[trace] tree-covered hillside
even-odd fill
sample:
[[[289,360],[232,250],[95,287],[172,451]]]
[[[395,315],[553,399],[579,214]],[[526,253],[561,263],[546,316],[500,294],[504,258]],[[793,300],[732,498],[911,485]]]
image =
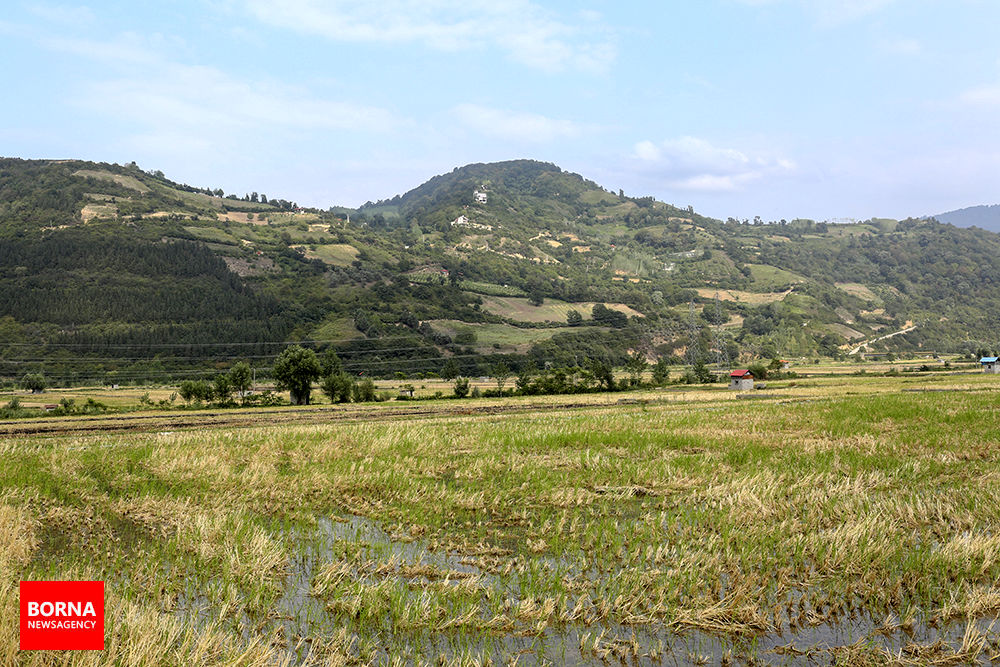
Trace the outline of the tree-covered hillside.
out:
[[[357,208],[303,209],[284,199],[181,185],[133,165],[6,159],[0,163],[0,375],[8,380],[36,370],[63,381],[152,380],[224,368],[243,358],[265,372],[287,341],[301,341],[317,350],[336,349],[350,372],[378,375],[440,371],[446,364],[464,374],[483,374],[501,360],[511,368],[624,363],[628,353],[724,364],[778,356],[844,355],[870,340],[867,351],[908,350],[935,352],[1000,348],[993,293],[1000,280],[1000,235],[926,221],[875,220],[849,225],[797,221],[719,221],[649,198],[627,197],[549,164],[526,160],[464,166],[400,195]],[[875,341],[904,328],[908,333]]]

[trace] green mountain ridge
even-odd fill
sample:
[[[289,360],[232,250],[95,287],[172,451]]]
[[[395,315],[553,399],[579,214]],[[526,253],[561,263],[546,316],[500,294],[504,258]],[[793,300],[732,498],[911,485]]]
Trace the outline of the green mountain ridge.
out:
[[[931,217],[940,222],[951,224],[960,227],[970,227],[975,226],[987,230],[996,232],[1000,231],[1000,204],[973,206],[937,214]]]
[[[244,357],[264,369],[287,341],[309,341],[317,349],[334,348],[350,370],[378,375],[436,371],[450,358],[467,374],[483,374],[500,359],[513,367],[575,365],[592,358],[619,365],[629,352],[736,363],[759,357],[841,355],[862,343],[916,325],[910,332],[871,343],[869,351],[968,351],[999,348],[993,295],[1000,280],[1000,235],[919,220],[831,224],[802,220],[767,225],[715,220],[653,199],[618,194],[551,164],[525,160],[459,167],[399,196],[355,208],[305,209],[255,193],[241,198],[170,182],[158,172],[102,163],[1,159],[0,175],[0,377],[11,379],[37,369],[67,381],[150,380],[223,368]]]

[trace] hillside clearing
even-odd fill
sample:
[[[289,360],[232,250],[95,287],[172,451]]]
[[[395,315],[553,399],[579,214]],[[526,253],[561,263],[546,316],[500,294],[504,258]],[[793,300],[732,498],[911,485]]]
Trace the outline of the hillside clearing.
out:
[[[86,169],[81,169],[72,174],[78,177],[110,181],[127,188],[143,194],[150,192],[149,188],[135,177],[122,174],[115,174],[107,171]]]
[[[495,314],[515,321],[535,323],[550,322],[565,322],[569,311],[576,310],[585,318],[589,318],[594,306],[595,302],[570,303],[553,299],[546,299],[541,306],[534,306],[525,298],[488,296],[483,296],[483,309]],[[610,303],[605,305],[610,309],[616,310],[630,316],[642,317],[641,313],[624,304],[616,304]]]
[[[761,293],[736,290],[729,290],[706,288],[699,288],[695,291],[703,298],[710,298],[714,299],[717,294],[720,301],[726,301],[742,303],[753,305],[761,305],[782,300],[792,292],[792,289],[782,292],[769,292]]]
[[[307,246],[292,246],[292,247],[303,250],[307,258],[312,259],[319,259],[328,265],[337,266],[348,266],[358,257],[359,251],[355,247],[348,244],[323,244],[315,246],[315,249]]]
[[[114,203],[98,204],[87,204],[82,208],[80,213],[82,221],[86,223],[92,220],[106,218],[112,219],[116,217],[119,212],[117,207]]]
[[[852,295],[872,303],[881,303],[880,298],[868,287],[860,283],[835,283],[836,287]]]
[[[787,289],[789,285],[806,282],[806,279],[800,275],[784,269],[768,265],[758,264],[747,264],[746,266],[750,269],[752,278],[756,287],[762,290],[766,290]]]
[[[315,340],[324,341],[335,341],[339,342],[353,339],[362,338],[363,334],[357,330],[353,319],[348,317],[333,317],[326,320],[312,331],[311,337]]]
[[[430,320],[429,323],[437,330],[454,338],[457,334],[464,332],[472,333],[476,336],[474,346],[487,352],[492,351],[494,345],[500,346],[500,350],[507,352],[516,351],[524,351],[533,343],[546,340],[557,334],[576,330],[568,327],[538,328],[523,328],[505,324],[483,323],[470,324],[455,320]]]

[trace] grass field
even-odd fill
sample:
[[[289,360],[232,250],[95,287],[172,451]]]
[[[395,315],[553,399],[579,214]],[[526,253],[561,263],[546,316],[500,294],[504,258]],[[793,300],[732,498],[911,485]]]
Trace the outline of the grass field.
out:
[[[348,244],[324,244],[322,245],[317,245],[315,251],[308,247],[306,250],[306,256],[311,259],[319,259],[327,264],[335,266],[348,266],[357,258],[359,251],[354,247]]]
[[[567,316],[570,310],[577,310],[585,319],[589,319],[595,303],[591,302],[570,303],[554,299],[547,299],[539,306],[533,306],[527,298],[484,296],[482,308],[490,312],[515,321],[538,323],[549,321],[554,322],[566,322]],[[605,304],[608,308],[620,311],[630,316],[642,315],[625,304]]]
[[[980,373],[944,373],[909,377],[821,377],[777,382],[742,399],[718,386],[558,397],[422,402],[422,412],[397,417],[398,403],[237,413],[249,420],[239,426],[167,416],[144,430],[0,438],[0,664],[241,664],[734,664],[951,665],[1000,659],[1000,633],[994,625],[1000,609],[1000,448],[997,444],[1000,382]],[[107,650],[102,653],[17,653],[17,579],[105,579],[107,585]]]
[[[329,317],[311,333],[314,340],[335,340],[340,341],[358,338],[364,336],[357,330],[353,319],[348,317]]]
[[[88,170],[82,169],[73,173],[74,176],[88,178],[93,178],[99,180],[105,180],[114,182],[122,186],[144,194],[149,192],[149,188],[137,179],[135,177],[121,174],[115,174],[111,172],[102,170]]]
[[[238,243],[238,239],[222,229],[215,227],[185,226],[184,229],[199,240],[227,244],[234,244]]]
[[[746,264],[751,271],[751,275],[755,288],[764,291],[772,291],[780,289],[785,289],[792,284],[804,282],[806,280],[801,276],[789,271],[768,265]]]
[[[790,292],[769,292],[763,293],[749,292],[738,290],[723,290],[708,288],[697,288],[696,291],[702,298],[715,298],[716,294],[721,301],[727,301],[743,303],[754,305],[760,305],[782,300]]]
[[[533,329],[516,327],[508,324],[495,324],[491,323],[469,324],[456,320],[430,320],[429,323],[437,330],[452,336],[461,332],[470,331],[476,335],[476,347],[485,351],[492,350],[494,345],[499,345],[503,351],[524,351],[532,343],[548,339],[557,334],[576,330],[566,327]]]
[[[836,287],[843,290],[852,295],[873,303],[881,303],[881,299],[865,285],[858,283],[835,283]]]

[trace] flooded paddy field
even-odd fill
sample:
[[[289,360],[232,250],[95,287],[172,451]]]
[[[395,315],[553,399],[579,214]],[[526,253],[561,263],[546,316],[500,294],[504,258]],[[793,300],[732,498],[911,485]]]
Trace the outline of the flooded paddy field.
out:
[[[807,388],[810,400],[629,402],[509,413],[489,412],[392,419],[243,425],[207,424],[201,429],[18,435],[0,441],[0,664],[247,665],[765,665],[943,665],[1000,663],[1000,394],[977,378],[946,392],[865,391],[865,378],[846,378],[829,392]],[[98,579],[106,581],[106,650],[102,653],[17,652],[17,580]]]

